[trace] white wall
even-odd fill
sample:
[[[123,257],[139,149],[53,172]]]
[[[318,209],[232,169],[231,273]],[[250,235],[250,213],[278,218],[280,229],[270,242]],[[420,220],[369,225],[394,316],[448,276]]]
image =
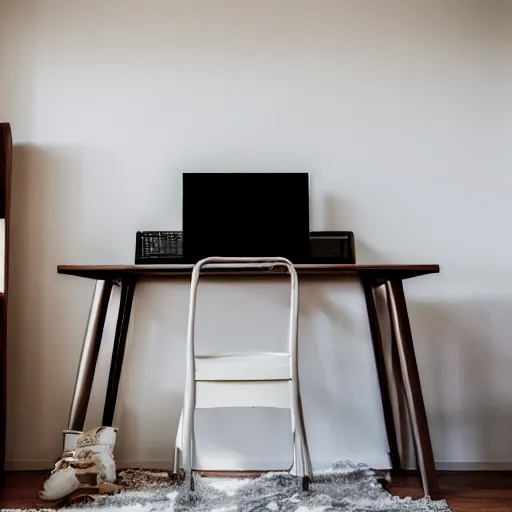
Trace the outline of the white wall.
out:
[[[8,459],[10,467],[49,466],[60,452],[61,430],[65,429],[93,282],[56,274],[58,263],[131,264],[137,229],[180,229],[182,171],[310,171],[312,178],[312,229],[354,229],[360,262],[439,263],[443,273],[405,283],[436,459],[441,466],[512,467],[510,424],[512,417],[512,273],[510,219],[512,104],[512,13],[506,0],[359,1],[327,0],[197,0],[140,2],[133,0],[0,0],[0,119],[11,122],[16,145],[14,157],[8,369]],[[302,385],[313,463],[319,467],[344,456],[384,467],[387,463],[385,438],[363,299],[357,283],[304,283],[301,300]],[[182,389],[187,283],[141,284],[136,295],[116,423],[120,428],[117,459],[123,464],[170,465]],[[272,413],[251,411],[224,419],[219,415],[200,418],[200,456],[203,467],[287,465],[286,418]],[[241,283],[204,286],[201,332],[217,341],[225,327],[231,344],[248,322],[254,321],[246,347],[260,339],[271,345],[284,330],[285,288],[279,284]],[[107,321],[99,380],[95,386],[89,427],[99,422],[114,320],[113,313]]]

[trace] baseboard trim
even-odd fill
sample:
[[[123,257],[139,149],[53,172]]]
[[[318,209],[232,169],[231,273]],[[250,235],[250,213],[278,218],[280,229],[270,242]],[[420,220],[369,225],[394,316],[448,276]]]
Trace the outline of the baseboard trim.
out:
[[[436,469],[440,471],[512,471],[512,461],[477,462],[476,461],[466,462],[458,462],[438,461],[436,464]]]
[[[39,460],[21,461],[6,461],[4,466],[6,471],[33,471],[48,470],[53,469],[55,464],[55,460],[51,461]]]
[[[116,465],[118,469],[134,468],[143,469],[151,469],[167,471],[173,471],[173,462],[169,460],[132,460],[122,460],[116,460]]]
[[[484,462],[461,462],[439,461],[436,464],[436,469],[440,471],[512,471],[512,461]],[[55,460],[8,460],[5,464],[5,469],[9,471],[25,471],[48,470],[54,468]],[[173,467],[172,461],[168,460],[121,460],[116,461],[118,469],[130,468],[151,469],[167,471],[171,471]],[[389,468],[382,468],[383,471]]]
[[[9,460],[5,462],[5,470],[10,471],[29,471],[48,470],[53,469],[56,461],[42,460]],[[120,460],[116,461],[117,468],[120,469],[131,468],[150,469],[170,471],[173,467],[172,461],[166,460],[152,460],[148,461],[126,460]]]

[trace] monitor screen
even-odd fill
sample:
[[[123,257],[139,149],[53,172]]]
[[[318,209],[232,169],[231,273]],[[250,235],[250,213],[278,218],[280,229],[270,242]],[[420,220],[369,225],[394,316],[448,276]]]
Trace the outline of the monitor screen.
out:
[[[184,258],[187,263],[194,263],[203,258],[211,256],[238,257],[269,257],[276,256],[289,258],[294,263],[306,262],[309,252],[309,173],[183,173],[183,242]]]

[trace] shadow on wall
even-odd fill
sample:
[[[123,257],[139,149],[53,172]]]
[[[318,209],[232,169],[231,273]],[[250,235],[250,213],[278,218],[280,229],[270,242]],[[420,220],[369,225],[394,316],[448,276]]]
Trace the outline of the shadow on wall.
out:
[[[127,466],[154,461],[159,468],[171,468],[174,451],[174,442],[183,400],[183,389],[185,381],[185,366],[188,302],[187,298],[188,282],[174,282],[169,287],[169,282],[164,280],[156,280],[149,282],[141,282],[137,284],[127,343],[115,420],[120,429],[118,434],[117,453],[118,461]],[[103,388],[97,395],[102,406],[104,393]]]
[[[15,145],[13,155],[12,217],[10,285],[11,285],[9,319],[7,460],[29,465],[31,469],[54,459],[61,453],[61,430],[66,428],[79,357],[94,285],[93,281],[57,275],[57,264],[70,262],[104,262],[115,261],[119,246],[102,227],[101,220],[107,211],[113,224],[123,212],[118,206],[126,200],[115,193],[123,167],[108,152],[80,147],[42,147],[31,145]],[[96,426],[101,417],[117,309],[118,290],[115,290],[106,324],[86,426]],[[39,436],[33,436],[33,421],[37,421]],[[129,433],[137,438],[136,424]],[[99,168],[93,162],[103,162]]]
[[[509,440],[508,426],[512,420],[512,399],[507,391],[511,386],[512,353],[504,349],[510,337],[510,319],[512,315],[512,301],[481,300],[448,302],[440,298],[439,302],[408,301],[413,334],[436,459],[440,462],[494,462],[512,465],[512,445]],[[358,222],[348,199],[327,195],[324,199],[324,229],[354,229]],[[358,263],[386,264],[395,263],[376,250],[356,234],[356,259]]]
[[[70,302],[68,291],[79,288],[90,289],[91,283],[59,279],[56,273],[57,264],[80,253],[82,248],[75,229],[82,196],[81,191],[80,160],[72,149],[60,148],[44,148],[28,145],[15,145],[13,155],[11,247],[9,331],[8,358],[8,458],[12,459],[14,452],[17,460],[33,460],[34,453],[41,454],[40,438],[51,440],[46,446],[44,458],[53,459],[60,451],[60,430],[67,426],[67,410],[61,404],[69,404],[73,390],[61,384],[75,378],[76,365],[61,362],[77,361],[82,341],[74,339],[77,324],[84,327],[91,294],[85,292],[82,299]],[[37,418],[40,437],[33,435],[33,422]]]
[[[380,460],[381,467],[386,467],[381,455],[369,453],[364,447],[364,439],[370,440],[371,447],[385,446],[385,433],[378,395],[378,383],[373,361],[371,342],[362,290],[357,279],[344,279],[343,284],[337,279],[303,280],[301,294],[300,340],[299,346],[300,382],[302,392],[306,429],[316,433],[308,440],[312,454],[321,454],[320,459],[324,466],[335,461],[329,457],[342,458],[345,453],[348,458],[358,452],[363,453],[371,460]]]
[[[510,469],[512,457],[509,426],[512,422],[512,398],[509,393],[512,383],[512,353],[508,350],[512,312],[512,301],[484,300],[449,302],[442,300],[435,302],[408,300],[408,306],[435,457],[437,463],[494,463],[497,468]],[[370,379],[377,390],[376,374],[372,360],[369,366],[365,362],[371,351],[370,334],[363,340],[355,334],[352,312],[340,306],[339,302],[330,299],[326,288],[309,287],[307,304],[312,307],[300,332],[307,340],[301,344],[301,356],[307,360],[308,373],[301,380],[309,400],[309,405],[316,415],[325,417],[325,428],[337,428],[327,419],[340,414],[338,419],[345,427],[337,429],[339,434],[351,423],[371,435],[364,421],[366,411],[372,406],[380,408],[380,403],[350,402],[349,397],[360,389],[364,379]],[[331,335],[319,340],[315,338],[311,322],[315,315],[325,315],[332,327]],[[328,356],[330,371],[326,371],[326,352]],[[338,379],[331,380],[333,375],[339,375]],[[335,435],[331,441],[337,443]],[[381,431],[385,435],[382,422]],[[312,399],[321,396],[322,400]]]
[[[52,460],[60,453],[60,431],[66,426],[75,375],[93,284],[86,280],[64,278],[56,274],[56,265],[64,261],[78,261],[95,255],[91,242],[103,246],[110,241],[96,239],[96,219],[85,218],[87,198],[94,197],[91,188],[84,190],[81,150],[17,145],[14,149],[13,169],[8,370],[8,460],[32,461],[36,452],[39,459]],[[504,462],[512,460],[509,427],[512,421],[512,400],[510,394],[512,354],[504,349],[510,331],[511,301],[447,301],[434,302],[408,301],[418,359],[437,461],[477,461]],[[312,450],[328,452],[321,444],[342,448],[341,436],[362,432],[361,439],[374,433],[368,408],[381,406],[379,401],[354,400],[361,383],[371,380],[371,386],[377,389],[368,328],[358,333],[353,307],[364,308],[362,292],[357,290],[359,299],[342,302],[332,294],[332,287],[306,284],[301,299],[301,367],[305,373],[301,381],[304,387],[306,424],[313,433]],[[168,386],[162,406],[177,408],[155,429],[151,458],[167,445],[165,456],[169,458],[179,411],[183,373],[181,368],[172,380],[154,384],[153,393],[162,393],[162,385]],[[155,368],[150,363],[158,356],[162,376],[167,370],[160,354],[168,354],[169,368],[183,356],[184,344],[167,349],[167,325],[160,334],[148,336],[155,344],[143,347],[148,371]],[[158,328],[152,319],[135,315],[144,295],[137,295],[131,332],[133,354],[142,354],[142,346],[147,332]],[[358,260],[377,263],[383,261],[369,245],[358,242]],[[175,337],[183,339],[185,323],[180,316],[187,309],[182,294],[175,294],[180,303],[175,321],[181,326]],[[139,439],[139,429],[147,428],[138,420],[137,427],[124,425],[133,443]],[[121,423],[134,424],[138,411],[127,408]],[[140,364],[140,359],[127,354],[127,367]],[[133,391],[141,384],[134,379],[127,386]],[[38,436],[33,435],[34,418],[38,423]],[[96,199],[107,202],[108,190]],[[39,439],[49,440],[42,447]],[[147,376],[136,373],[141,381]],[[95,181],[88,174],[87,183]],[[146,290],[147,298],[155,292]],[[359,318],[366,322],[364,311]],[[167,313],[161,310],[162,321]]]
[[[511,371],[512,365],[512,354],[509,349],[510,323],[512,316],[512,301],[478,300],[459,302],[427,303],[410,302],[409,307],[424,392],[437,462],[449,461],[510,463],[512,459],[512,445],[510,441],[510,425],[512,421]]]

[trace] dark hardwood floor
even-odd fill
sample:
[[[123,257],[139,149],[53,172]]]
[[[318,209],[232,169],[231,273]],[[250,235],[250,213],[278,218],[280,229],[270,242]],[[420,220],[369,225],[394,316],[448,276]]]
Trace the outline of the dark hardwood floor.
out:
[[[37,498],[37,493],[49,472],[47,471],[5,471],[4,485],[0,492],[0,509],[29,508],[45,508],[45,504]]]
[[[443,497],[449,504],[453,512],[512,512],[512,472],[471,472],[447,471],[445,472],[438,472],[439,482]],[[422,492],[419,476],[414,474],[395,476],[387,487],[391,494],[403,497],[410,496],[414,498],[421,498]]]
[[[440,472],[439,477],[441,489],[453,512],[512,512],[512,472]],[[26,472],[6,472],[5,484],[0,493],[0,509],[13,508],[45,508],[45,503],[37,499],[37,493],[48,472],[28,471]],[[414,498],[421,497],[421,490],[419,478],[413,474],[393,477],[393,483],[388,486],[388,490],[395,495],[403,497],[410,496]]]

